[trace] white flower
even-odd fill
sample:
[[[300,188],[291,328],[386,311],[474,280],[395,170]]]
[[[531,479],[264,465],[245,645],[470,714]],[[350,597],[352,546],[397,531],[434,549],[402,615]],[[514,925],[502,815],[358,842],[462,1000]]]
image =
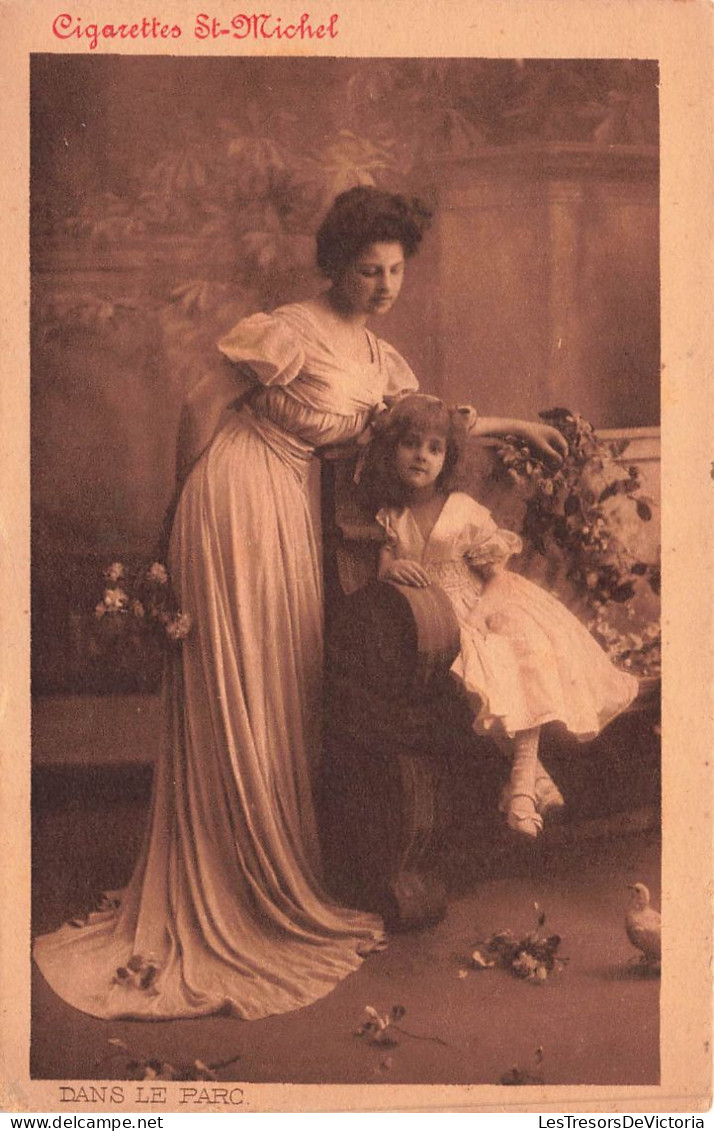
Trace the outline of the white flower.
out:
[[[104,593],[103,600],[105,606],[108,612],[116,612],[120,611],[126,607],[128,603],[128,597],[125,591],[119,588],[106,589]]]
[[[124,579],[125,573],[123,564],[119,562],[114,562],[105,570],[104,575],[105,580],[109,582],[115,583]]]
[[[98,619],[102,618],[107,610],[106,606],[103,601],[96,605],[95,610],[95,615]]]
[[[525,951],[521,951],[513,962],[513,968],[515,973],[520,977],[529,981],[542,982],[547,979],[547,968],[533,956]]]
[[[131,603],[131,611],[134,616],[138,618],[143,618],[145,615],[145,610],[143,605],[139,600],[134,599]]]
[[[170,639],[177,641],[185,639],[190,631],[192,624],[192,619],[189,613],[181,613],[174,618],[168,621],[165,626],[166,632]]]
[[[363,1023],[357,1035],[368,1037],[369,1042],[374,1044],[389,1043],[389,1036],[388,1031],[390,1023],[390,1016],[380,1016],[374,1007],[366,1006],[364,1011],[368,1018]]]
[[[165,585],[168,581],[168,574],[164,565],[158,562],[154,562],[147,573],[147,580],[156,584]]]

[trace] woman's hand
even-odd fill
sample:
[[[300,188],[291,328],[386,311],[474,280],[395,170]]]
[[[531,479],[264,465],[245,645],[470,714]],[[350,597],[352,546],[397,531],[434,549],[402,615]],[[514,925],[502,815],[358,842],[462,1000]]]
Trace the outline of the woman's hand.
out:
[[[552,426],[543,423],[512,418],[490,417],[476,416],[468,426],[468,435],[472,436],[501,437],[516,436],[535,449],[535,452],[551,463],[559,465],[568,454],[568,445],[562,433]]]
[[[382,402],[374,408],[370,422],[355,438],[338,444],[330,445],[325,445],[316,449],[315,453],[318,458],[328,461],[333,461],[350,458],[356,455],[364,454],[364,450],[372,441],[374,433],[374,422],[388,407]]]
[[[568,447],[567,442],[561,432],[552,426],[536,422],[530,422],[525,424],[521,432],[522,438],[550,463],[561,464],[568,453]]]
[[[410,559],[395,559],[383,567],[380,571],[380,580],[388,580],[414,587],[427,587],[430,583],[428,576],[420,564]]]

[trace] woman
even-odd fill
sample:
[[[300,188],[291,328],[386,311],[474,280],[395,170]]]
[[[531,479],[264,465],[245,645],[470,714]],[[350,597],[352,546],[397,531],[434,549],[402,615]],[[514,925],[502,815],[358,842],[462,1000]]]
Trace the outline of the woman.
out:
[[[429,217],[417,203],[364,186],[338,196],[317,234],[317,261],[331,286],[318,297],[245,319],[218,343],[241,381],[250,376],[252,393],[231,408],[240,384],[207,382],[190,402],[184,466],[191,466],[174,515],[169,565],[181,606],[195,626],[172,664],[165,685],[165,725],[155,773],[151,816],[140,860],[117,905],[95,913],[81,930],[67,926],[36,941],[35,957],[51,987],[74,1006],[99,1017],[177,1018],[223,1011],[249,1019],[292,1010],[324,996],[384,940],[378,917],[336,907],[323,890],[310,782],[319,749],[322,618],[319,560],[306,497],[306,478],[316,448],[358,438],[385,398],[418,385],[404,359],[365,327],[369,316],[387,311],[400,293],[406,259],[416,252]],[[519,432],[553,454],[561,436],[552,429],[507,420],[480,420],[475,429],[482,433]]]

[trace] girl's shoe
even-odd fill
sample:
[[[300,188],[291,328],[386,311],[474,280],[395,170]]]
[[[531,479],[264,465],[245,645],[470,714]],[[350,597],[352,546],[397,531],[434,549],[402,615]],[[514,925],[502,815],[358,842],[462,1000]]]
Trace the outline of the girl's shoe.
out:
[[[543,818],[565,808],[565,802],[562,794],[555,783],[544,770],[541,775],[537,776],[535,782],[535,804],[538,814]]]
[[[535,784],[535,794],[534,799],[536,812],[542,817],[553,814],[566,806],[562,793],[549,776],[537,778]],[[509,782],[502,789],[498,808],[501,813],[507,813],[513,790]]]
[[[520,793],[510,793],[505,808],[508,827],[522,835],[535,839],[543,828],[543,820],[536,808],[536,802],[534,797]]]

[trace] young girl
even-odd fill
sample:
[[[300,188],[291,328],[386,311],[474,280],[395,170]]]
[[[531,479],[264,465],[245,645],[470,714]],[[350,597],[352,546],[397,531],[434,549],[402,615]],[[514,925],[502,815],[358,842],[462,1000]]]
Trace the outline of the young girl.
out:
[[[580,622],[559,602],[535,584],[505,569],[510,556],[522,550],[519,536],[497,527],[489,511],[462,492],[449,490],[458,463],[460,436],[465,434],[462,418],[433,396],[408,395],[378,419],[369,460],[371,485],[385,504],[376,516],[384,531],[379,577],[410,586],[440,585],[450,600],[460,626],[461,651],[451,669],[464,689],[474,712],[474,730],[489,734],[511,759],[511,775],[500,802],[510,828],[533,839],[542,830],[545,813],[564,804],[562,795],[538,759],[540,727],[557,720],[580,740],[589,740],[633,701],[639,689],[636,678],[616,669]]]

